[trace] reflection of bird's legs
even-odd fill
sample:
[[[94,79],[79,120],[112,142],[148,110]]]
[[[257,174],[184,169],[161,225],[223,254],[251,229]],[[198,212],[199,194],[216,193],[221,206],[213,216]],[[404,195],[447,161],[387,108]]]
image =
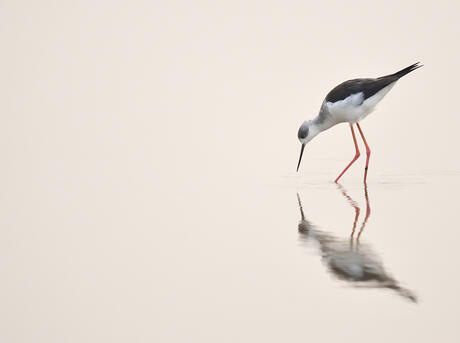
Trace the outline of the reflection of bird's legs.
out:
[[[339,188],[342,194],[347,200],[355,210],[355,216],[350,237],[350,245],[351,249],[353,246],[353,242],[355,230],[356,228],[360,213],[360,208],[357,203],[357,202],[352,199],[347,193],[345,189],[339,184],[338,183],[338,188]]]
[[[369,199],[367,187],[367,185],[368,184],[364,183],[364,191],[366,202],[366,214],[361,226],[359,232],[357,236],[357,241],[359,244],[359,240],[362,233],[366,225],[371,212],[370,204]]]
[[[354,206],[352,202],[352,206],[354,207],[355,211],[355,216],[353,224],[352,231],[350,237],[351,248],[353,245],[353,240],[355,231],[359,217],[360,213],[360,209],[357,205],[356,202]],[[346,194],[345,192],[344,194]]]

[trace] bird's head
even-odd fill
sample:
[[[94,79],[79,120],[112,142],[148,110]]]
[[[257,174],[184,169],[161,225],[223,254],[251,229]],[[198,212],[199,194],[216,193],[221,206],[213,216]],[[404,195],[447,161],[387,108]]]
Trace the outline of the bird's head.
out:
[[[304,149],[307,143],[311,141],[318,133],[318,131],[316,127],[313,123],[312,121],[306,121],[304,122],[303,122],[298,131],[298,138],[301,144],[301,150],[299,159],[297,167],[297,171],[298,171],[301,161]]]

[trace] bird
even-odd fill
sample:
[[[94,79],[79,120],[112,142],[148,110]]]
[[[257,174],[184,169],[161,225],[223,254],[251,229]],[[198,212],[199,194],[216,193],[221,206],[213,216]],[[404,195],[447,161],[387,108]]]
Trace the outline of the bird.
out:
[[[323,101],[318,114],[314,119],[303,122],[298,131],[298,138],[301,144],[301,149],[297,167],[298,172],[301,162],[305,146],[308,143],[321,132],[326,130],[340,123],[349,123],[355,148],[355,155],[351,161],[333,182],[337,183],[342,176],[360,156],[360,154],[353,125],[356,125],[365,146],[367,155],[364,176],[364,182],[366,182],[369,162],[371,151],[365,137],[359,122],[369,115],[393,87],[400,78],[422,66],[419,61],[395,73],[377,78],[361,78],[345,81],[334,88],[328,93]]]
[[[310,249],[312,242],[319,249],[319,253],[329,273],[335,278],[342,280],[353,287],[360,288],[386,289],[394,291],[404,298],[415,303],[418,301],[417,296],[410,290],[401,286],[399,282],[386,270],[383,263],[377,254],[373,250],[370,245],[360,241],[361,235],[365,227],[370,215],[370,208],[367,187],[364,188],[366,203],[366,215],[355,238],[355,233],[360,213],[360,208],[357,202],[352,199],[342,187],[338,184],[339,190],[355,210],[355,214],[351,234],[349,238],[340,238],[322,230],[306,218],[299,193],[296,194],[301,215],[301,219],[298,225],[299,239],[302,244]]]

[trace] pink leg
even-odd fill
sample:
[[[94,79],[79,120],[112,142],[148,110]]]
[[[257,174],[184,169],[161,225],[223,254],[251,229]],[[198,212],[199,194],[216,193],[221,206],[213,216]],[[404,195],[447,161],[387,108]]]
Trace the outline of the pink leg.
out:
[[[354,131],[352,124],[350,124],[350,126],[354,143],[356,151],[354,158],[352,160],[347,166],[340,174],[336,179],[335,182],[336,184],[338,181],[341,177],[355,161],[359,158],[360,154],[356,139]]]
[[[366,149],[366,154],[367,156],[366,161],[364,178],[364,182],[366,182],[367,177],[368,167],[371,151],[367,143],[363,133],[360,127],[359,123],[355,124],[357,125],[359,131],[365,145]]]

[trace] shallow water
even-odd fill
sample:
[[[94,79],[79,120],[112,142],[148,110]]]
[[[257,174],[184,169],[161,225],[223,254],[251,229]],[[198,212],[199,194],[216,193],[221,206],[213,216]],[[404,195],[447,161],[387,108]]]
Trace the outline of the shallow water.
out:
[[[134,185],[98,187],[77,181],[78,187],[62,190],[48,190],[48,202],[39,202],[47,187],[28,193],[27,200],[9,201],[9,209],[3,214],[4,228],[1,253],[3,265],[4,320],[12,325],[7,330],[8,335],[26,340],[30,337],[69,337],[69,341],[101,339],[116,341],[136,337],[145,337],[168,341],[205,340],[244,341],[255,340],[278,341],[284,339],[299,341],[313,337],[331,341],[341,339],[388,341],[397,333],[399,340],[433,340],[441,334],[445,337],[456,337],[458,312],[458,288],[459,234],[455,227],[458,205],[450,196],[459,192],[459,175],[452,173],[421,173],[416,182],[406,175],[384,175],[379,182],[369,182],[366,190],[357,177],[340,187],[326,179],[301,182],[283,178],[245,184],[243,180],[228,186],[184,190],[179,186],[169,185],[167,194],[155,194],[153,190]]]
[[[460,27],[454,3],[416,4],[395,2],[346,4],[295,2],[187,2],[83,3],[24,4],[6,1],[1,11],[3,48],[0,141],[0,226],[0,342],[458,342],[460,234],[457,223],[460,188],[460,119],[455,104],[459,89],[458,43]],[[379,76],[397,71],[421,59],[425,66],[404,77],[361,125],[372,150],[367,186],[363,185],[364,154],[336,185],[333,180],[355,154],[348,127],[341,124],[321,134],[307,146],[299,173],[294,173],[300,148],[296,135],[299,124],[316,114],[324,95],[339,82],[352,78]]]

